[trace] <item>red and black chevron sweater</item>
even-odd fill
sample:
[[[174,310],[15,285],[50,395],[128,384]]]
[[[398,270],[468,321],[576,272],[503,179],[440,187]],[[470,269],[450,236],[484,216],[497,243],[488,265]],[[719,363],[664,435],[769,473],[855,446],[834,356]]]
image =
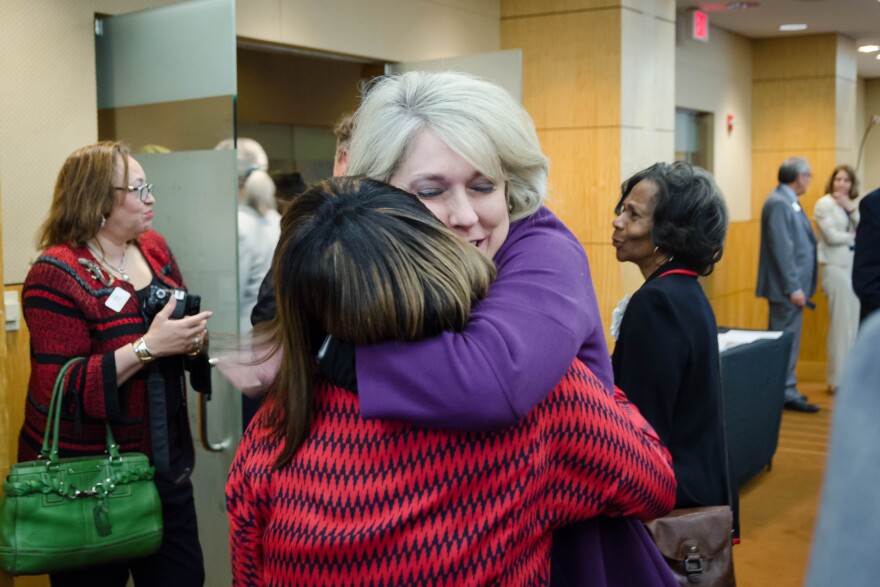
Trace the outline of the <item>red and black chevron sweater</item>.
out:
[[[652,518],[667,513],[673,506],[676,487],[669,454],[650,427],[620,391],[610,393],[581,362],[576,361],[556,389],[517,426],[490,433],[427,430],[398,422],[361,419],[357,394],[327,384],[319,386],[312,432],[286,468],[272,470],[282,443],[268,433],[266,405],[258,413],[243,437],[230,472],[226,488],[234,584],[240,586],[275,585],[319,586],[438,585],[537,585],[549,582],[551,529],[602,514]]]
[[[39,453],[45,428],[47,410],[54,382],[62,365],[72,357],[87,357],[87,362],[75,364],[70,370],[64,389],[64,410],[60,431],[60,448],[63,456],[102,453],[106,447],[104,421],[110,421],[115,439],[123,451],[152,452],[147,413],[145,371],[141,370],[117,388],[114,350],[136,340],[146,332],[146,323],[139,308],[136,293],[130,283],[116,280],[112,287],[106,286],[90,274],[78,259],[94,260],[88,249],[61,245],[51,247],[36,259],[27,276],[22,293],[24,315],[31,337],[31,371],[24,424],[20,434],[18,457],[20,461],[35,459]],[[170,287],[184,287],[180,271],[163,237],[151,230],[139,236],[138,246],[157,278]],[[106,299],[117,286],[131,295],[119,312],[105,306]]]

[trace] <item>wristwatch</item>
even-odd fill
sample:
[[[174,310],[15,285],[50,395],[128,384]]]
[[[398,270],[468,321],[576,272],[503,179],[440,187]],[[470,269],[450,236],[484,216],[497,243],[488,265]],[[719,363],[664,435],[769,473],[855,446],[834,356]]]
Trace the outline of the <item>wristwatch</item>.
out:
[[[155,359],[147,346],[143,337],[142,337],[131,344],[133,350],[142,364],[145,364],[149,363]]]

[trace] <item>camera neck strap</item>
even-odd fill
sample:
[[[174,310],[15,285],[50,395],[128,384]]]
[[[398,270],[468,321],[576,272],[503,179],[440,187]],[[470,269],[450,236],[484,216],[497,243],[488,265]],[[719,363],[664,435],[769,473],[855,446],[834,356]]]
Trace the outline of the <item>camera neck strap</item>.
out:
[[[158,472],[165,473],[170,473],[170,459],[167,405],[165,394],[165,380],[157,365],[148,365],[147,390],[151,440],[154,464]]]

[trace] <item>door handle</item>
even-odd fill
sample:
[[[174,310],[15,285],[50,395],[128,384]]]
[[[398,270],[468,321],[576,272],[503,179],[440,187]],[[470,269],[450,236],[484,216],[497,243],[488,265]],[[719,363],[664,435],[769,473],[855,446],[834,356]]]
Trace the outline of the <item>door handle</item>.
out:
[[[198,393],[199,399],[198,413],[200,442],[203,448],[207,451],[213,453],[222,452],[231,445],[231,440],[229,437],[218,443],[212,443],[209,438],[208,421],[208,410],[207,403],[210,399],[211,395],[211,389],[210,384],[205,391]],[[206,381],[210,381],[211,372],[217,359],[207,359],[206,363],[208,371]]]
[[[230,440],[228,437],[219,443],[212,443],[209,438],[208,425],[208,417],[207,402],[209,398],[207,394],[199,393],[199,428],[201,445],[206,451],[215,453],[223,451],[230,446]]]

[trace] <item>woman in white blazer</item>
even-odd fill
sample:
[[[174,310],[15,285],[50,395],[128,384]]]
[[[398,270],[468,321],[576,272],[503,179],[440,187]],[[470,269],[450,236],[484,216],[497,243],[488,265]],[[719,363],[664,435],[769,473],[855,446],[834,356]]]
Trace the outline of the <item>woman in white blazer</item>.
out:
[[[818,260],[821,267],[821,284],[829,305],[828,366],[827,375],[829,390],[832,394],[836,390],[846,355],[855,340],[859,321],[859,301],[853,291],[851,280],[855,232],[859,219],[858,207],[855,201],[858,195],[857,182],[854,170],[849,165],[838,165],[833,171],[826,187],[826,195],[818,200],[814,209],[814,221],[818,230]]]

